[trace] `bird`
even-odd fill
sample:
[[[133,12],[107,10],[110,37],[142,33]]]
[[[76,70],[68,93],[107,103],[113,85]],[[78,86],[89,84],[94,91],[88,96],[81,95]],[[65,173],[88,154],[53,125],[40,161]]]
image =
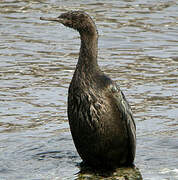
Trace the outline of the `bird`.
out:
[[[79,32],[81,42],[78,61],[68,90],[68,96],[67,111],[70,129],[74,143],[78,153],[85,164],[95,169],[113,169],[118,167],[129,166],[133,166],[136,150],[136,127],[131,108],[125,96],[121,90],[119,85],[104,73],[100,68],[98,64],[98,32],[95,24],[92,18],[85,11],[66,11],[56,18],[42,17],[39,19],[49,21],[54,21],[62,24]]]

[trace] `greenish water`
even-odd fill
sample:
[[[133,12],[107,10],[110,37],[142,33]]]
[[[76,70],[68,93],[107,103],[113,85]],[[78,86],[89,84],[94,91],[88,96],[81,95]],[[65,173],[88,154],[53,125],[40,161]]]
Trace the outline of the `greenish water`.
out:
[[[156,1],[150,0],[91,1],[35,0],[30,1],[10,0],[0,0],[0,7],[0,123],[0,180],[22,180],[31,179],[35,180],[75,179],[79,170],[78,165],[81,160],[76,151],[70,134],[66,111],[67,91],[77,60],[80,42],[78,33],[59,24],[39,21],[40,16],[55,17],[67,10],[84,10],[94,18],[99,32],[99,64],[104,72],[119,83],[127,98],[132,106],[137,126],[137,153],[135,163],[140,170],[144,180],[178,180],[178,22],[178,4],[176,0],[160,0]]]

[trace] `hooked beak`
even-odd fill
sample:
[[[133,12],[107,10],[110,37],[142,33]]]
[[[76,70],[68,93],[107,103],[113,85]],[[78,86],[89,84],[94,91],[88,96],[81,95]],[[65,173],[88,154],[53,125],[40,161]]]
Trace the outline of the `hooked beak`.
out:
[[[51,21],[55,21],[61,23],[65,22],[63,21],[65,20],[58,17],[56,18],[50,18],[44,17],[40,17],[40,20]]]

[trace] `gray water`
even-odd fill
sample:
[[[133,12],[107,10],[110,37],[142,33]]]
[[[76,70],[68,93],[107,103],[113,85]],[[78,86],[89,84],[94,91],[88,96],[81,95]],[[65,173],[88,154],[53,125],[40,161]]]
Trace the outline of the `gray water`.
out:
[[[0,180],[40,180],[75,179],[79,170],[78,164],[81,160],[73,144],[67,118],[66,107],[68,87],[74,71],[78,56],[80,42],[78,33],[57,23],[43,22],[39,20],[40,16],[55,17],[67,10],[84,10],[94,18],[99,32],[99,63],[102,70],[120,85],[132,107],[137,125],[137,151],[135,163],[140,170],[144,180],[178,180],[178,2],[174,0],[113,0],[81,1],[33,0],[29,1],[23,0],[0,0],[0,7]]]

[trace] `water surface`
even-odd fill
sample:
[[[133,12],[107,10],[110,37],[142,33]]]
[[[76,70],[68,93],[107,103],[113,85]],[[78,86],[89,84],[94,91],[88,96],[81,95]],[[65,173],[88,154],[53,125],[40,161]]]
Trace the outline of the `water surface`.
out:
[[[38,0],[27,1],[11,0],[1,0],[0,5],[0,121],[0,180],[53,179],[75,179],[79,170],[78,165],[81,160],[76,151],[70,134],[66,111],[67,93],[69,84],[77,61],[80,42],[78,33],[57,23],[43,22],[39,20],[40,16],[55,17],[68,10],[84,10],[94,18],[99,32],[99,63],[102,70],[119,84],[126,95],[132,107],[137,125],[137,153],[135,163],[140,170],[144,180],[161,180],[166,179],[173,180],[178,179],[178,67],[178,4],[176,0],[160,0],[156,1],[150,0],[143,1],[139,0],[86,1],[70,0],[65,1],[49,0],[42,1]]]

